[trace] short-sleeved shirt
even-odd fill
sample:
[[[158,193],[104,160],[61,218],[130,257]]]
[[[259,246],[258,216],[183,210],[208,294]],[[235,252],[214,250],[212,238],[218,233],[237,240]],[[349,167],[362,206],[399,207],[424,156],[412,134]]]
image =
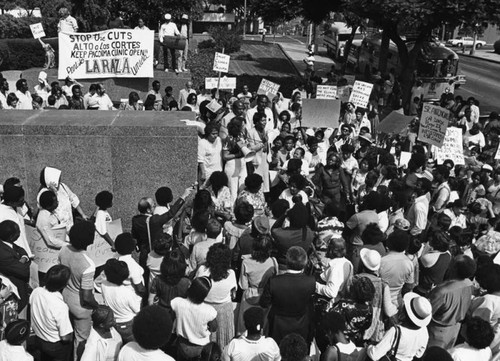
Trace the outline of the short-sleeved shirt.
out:
[[[60,20],[58,24],[58,32],[68,33],[77,32],[78,28],[78,26],[77,22],[75,18],[71,16],[67,16],[66,18]]]
[[[95,264],[91,258],[87,255],[86,251],[76,250],[73,246],[69,245],[62,248],[59,254],[59,263],[70,268],[71,272],[71,276],[66,289],[71,292],[79,294],[80,290],[92,290],[94,286],[93,280],[95,271]]]
[[[109,212],[108,212],[104,210],[98,210],[96,214],[95,225],[96,231],[102,236],[104,236],[107,232],[107,223],[111,222],[112,220],[111,216],[110,216]]]
[[[113,311],[116,322],[121,323],[131,321],[140,310],[141,302],[141,297],[136,294],[132,287],[121,285],[119,286],[108,281],[105,279],[101,285],[102,293],[105,302]]]
[[[360,212],[353,215],[346,223],[347,227],[354,231],[354,235],[352,243],[358,245],[362,245],[363,243],[361,236],[367,225],[371,223],[379,224],[379,218],[377,213],[373,210],[365,210]]]
[[[205,139],[200,139],[198,143],[198,162],[204,165],[206,175],[207,179],[213,172],[218,171],[222,171],[222,158],[221,154],[222,150],[222,144],[221,140],[218,136],[213,144]]]
[[[390,252],[385,256],[381,258],[380,277],[389,285],[392,303],[395,305],[399,305],[399,296],[404,285],[407,284],[411,284],[415,283],[414,278],[414,267],[412,261],[402,252]]]
[[[120,351],[118,357],[118,361],[175,361],[172,357],[168,355],[159,349],[154,350],[150,350],[142,348],[137,342],[133,341],[126,344]]]
[[[57,342],[61,341],[61,337],[74,332],[69,318],[69,310],[68,305],[64,302],[63,297],[60,292],[50,292],[44,287],[37,287],[32,293],[30,297],[31,315],[31,325],[37,337],[49,342]]]
[[[171,301],[171,306],[176,315],[176,334],[185,338],[190,342],[194,344],[203,346],[210,342],[210,332],[208,329],[208,323],[214,320],[217,316],[217,311],[211,306],[205,303],[195,304],[185,298],[177,297]]]
[[[233,339],[224,350],[222,357],[222,361],[247,361],[251,360],[268,361],[277,361],[281,359],[278,345],[273,338],[262,336],[257,340],[251,340],[242,335],[241,337]]]
[[[218,304],[226,303],[231,301],[231,290],[237,288],[237,283],[235,274],[233,270],[229,268],[228,273],[228,277],[219,281],[212,281],[212,286],[209,293],[205,299],[205,302],[209,303]],[[202,265],[198,270],[196,277],[200,277],[205,276],[210,277],[210,272],[208,268]]]
[[[144,271],[144,269],[133,259],[131,255],[122,255],[118,257],[118,260],[125,262],[127,264],[129,271],[129,278],[123,283],[127,285],[133,284],[137,284],[144,283],[143,277]]]

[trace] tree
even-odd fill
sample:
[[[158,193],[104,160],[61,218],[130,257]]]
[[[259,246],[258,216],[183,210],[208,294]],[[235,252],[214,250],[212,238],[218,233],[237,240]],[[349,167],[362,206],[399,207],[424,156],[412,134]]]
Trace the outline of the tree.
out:
[[[494,14],[498,15],[500,11],[500,2],[496,0],[344,0],[344,8],[354,13],[360,17],[370,19],[388,35],[389,39],[397,45],[402,71],[400,75],[403,101],[406,112],[411,100],[411,89],[417,64],[417,59],[422,50],[422,46],[430,37],[433,30],[446,22],[451,25],[458,25],[471,19],[488,19]],[[404,37],[414,40],[413,47],[408,48]]]
[[[261,17],[267,23],[274,25],[288,21],[289,21],[297,17],[300,13],[302,9],[302,0],[255,0],[253,6],[256,10],[256,14]]]

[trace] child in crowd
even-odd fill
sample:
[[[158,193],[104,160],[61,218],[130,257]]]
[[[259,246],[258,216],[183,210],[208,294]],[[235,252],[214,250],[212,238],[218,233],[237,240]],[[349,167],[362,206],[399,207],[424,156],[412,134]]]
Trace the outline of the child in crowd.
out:
[[[109,245],[114,249],[114,242],[108,232],[107,224],[111,222],[112,218],[107,210],[112,207],[113,203],[113,195],[108,191],[102,191],[97,194],[95,198],[95,203],[98,208],[95,214],[95,225],[97,233],[103,238],[104,238]]]

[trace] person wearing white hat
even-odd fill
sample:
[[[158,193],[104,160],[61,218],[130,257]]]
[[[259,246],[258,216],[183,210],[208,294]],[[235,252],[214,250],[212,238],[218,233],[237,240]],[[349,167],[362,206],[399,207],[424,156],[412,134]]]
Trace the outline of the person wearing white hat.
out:
[[[186,39],[184,49],[178,52],[177,65],[177,70],[180,72],[185,72],[189,70],[186,67],[187,58],[188,54],[189,42],[189,18],[187,14],[182,14],[180,22],[181,22],[180,29],[180,36],[182,39]]]
[[[367,354],[372,360],[376,361],[380,359],[390,352],[399,361],[411,361],[415,357],[420,358],[425,352],[429,338],[429,335],[426,327],[431,320],[432,314],[432,307],[429,301],[415,293],[409,292],[404,297],[404,319],[400,326],[391,327],[385,334],[381,341],[377,344],[368,346],[367,350]]]
[[[43,99],[43,107],[47,106],[47,99],[49,95],[51,90],[50,86],[47,81],[47,73],[44,71],[40,71],[39,75],[38,80],[39,83],[34,87],[34,94],[35,94],[39,96]]]
[[[159,33],[159,39],[164,45],[165,37],[168,36],[174,36],[178,37],[181,35],[175,23],[171,22],[172,16],[168,13],[164,15],[165,23],[161,27]],[[163,53],[164,59],[164,66],[165,72],[168,72],[169,66],[168,57],[169,52],[170,54],[172,66],[172,70],[177,71],[176,60],[176,50],[177,49],[163,45],[164,55]]]
[[[372,322],[370,326],[364,333],[364,339],[375,342],[379,342],[383,337],[385,330],[383,319],[394,317],[396,316],[398,311],[396,306],[392,303],[390,290],[388,284],[381,279],[379,275],[379,271],[381,262],[381,254],[377,251],[366,248],[362,248],[360,252],[361,263],[360,272],[356,277],[366,277],[373,283],[375,290],[375,295],[371,303],[373,310]]]

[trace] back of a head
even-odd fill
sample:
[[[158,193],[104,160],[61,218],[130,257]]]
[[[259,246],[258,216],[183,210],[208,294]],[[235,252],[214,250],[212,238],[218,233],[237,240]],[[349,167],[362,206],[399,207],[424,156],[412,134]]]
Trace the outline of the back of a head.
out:
[[[471,258],[465,255],[457,255],[452,261],[449,267],[450,276],[454,278],[461,279],[461,280],[473,277],[476,272],[476,262]]]
[[[4,331],[5,338],[8,344],[15,346],[19,346],[23,344],[28,338],[30,334],[30,323],[26,320],[22,319],[18,319],[9,323],[6,327]],[[12,358],[16,360],[16,357]]]
[[[262,308],[258,307],[251,307],[244,312],[243,316],[245,328],[249,334],[258,334],[262,331],[263,327],[264,319],[264,312]]]
[[[282,361],[305,361],[305,360],[309,353],[309,349],[307,344],[303,337],[296,333],[292,333],[285,336],[281,341],[279,345],[281,357]]]
[[[271,205],[271,211],[274,217],[275,218],[279,218],[286,213],[286,212],[289,208],[289,204],[287,200],[283,199],[280,199],[276,201]]]
[[[364,244],[376,245],[383,242],[385,240],[385,236],[384,234],[380,229],[377,223],[371,223],[366,226],[366,227],[361,236],[362,240]]]
[[[6,186],[8,187],[4,187],[3,199],[5,204],[15,203],[20,202],[23,198],[25,196],[25,192],[23,188],[18,186]]]
[[[171,249],[173,244],[173,240],[172,236],[166,233],[162,233],[160,236],[152,241],[152,248],[154,252],[161,256],[165,256]]]
[[[302,271],[307,264],[308,259],[306,251],[302,247],[298,246],[294,246],[289,248],[286,254],[286,262],[288,269],[298,271]]]
[[[376,210],[380,200],[380,196],[378,192],[373,191],[369,193],[368,193],[363,200],[362,208],[366,210]]]
[[[307,226],[309,219],[309,213],[307,208],[302,202],[294,203],[294,206],[288,212],[288,216],[290,223],[290,228],[300,229]]]
[[[120,261],[117,259],[113,258],[108,260],[107,260],[104,266],[104,272],[106,276],[107,281],[119,286],[123,284],[123,283],[129,276],[129,269],[127,265],[124,261]]]
[[[389,250],[397,252],[403,252],[408,249],[410,241],[409,233],[402,230],[397,229],[388,236],[386,243]]]
[[[19,238],[20,234],[20,229],[18,225],[18,224],[13,221],[9,220],[4,220],[6,221],[0,222],[0,240],[8,243],[12,243],[14,242]]]
[[[254,207],[248,202],[244,200],[237,200],[234,207],[234,212],[236,220],[239,224],[245,224],[251,221],[254,215]]]
[[[95,202],[96,206],[100,209],[105,210],[111,207],[112,205],[113,199],[113,195],[111,192],[107,191],[102,191],[97,194],[95,198]]]
[[[47,272],[45,276],[45,288],[50,292],[58,292],[63,290],[66,286],[69,280],[71,273],[70,269],[66,266],[62,265],[53,265]]]
[[[143,308],[134,318],[132,328],[134,339],[141,347],[147,350],[154,350],[158,349],[166,344],[170,338],[173,326],[173,322],[169,312],[163,307],[156,305],[151,305]]]
[[[421,360],[422,361],[453,361],[453,357],[449,354],[447,350],[438,346],[432,346],[427,348]]]
[[[73,225],[69,232],[70,243],[74,247],[79,250],[85,250],[89,245],[93,243],[95,235],[95,227],[94,223],[87,221],[81,221],[83,222],[78,222]]]
[[[200,304],[203,302],[210,291],[212,285],[210,279],[206,277],[198,277],[193,280],[190,286],[187,291],[186,297],[192,302],[196,304]]]
[[[361,303],[370,302],[372,301],[375,294],[375,289],[373,284],[369,278],[365,277],[355,277],[349,290],[352,298],[357,302]]]
[[[110,317],[114,318],[114,314],[110,307],[106,305],[99,305],[97,308],[92,311],[91,320],[92,318],[92,323],[94,327],[98,327],[102,324],[107,322]]]
[[[485,348],[489,346],[492,342],[495,336],[494,330],[488,321],[486,321],[479,317],[470,317],[466,322],[466,338],[469,345],[475,348],[480,350]]]
[[[135,240],[132,235],[128,232],[124,232],[116,237],[115,242],[115,248],[117,252],[121,255],[127,255],[132,253],[135,248],[136,244]]]

